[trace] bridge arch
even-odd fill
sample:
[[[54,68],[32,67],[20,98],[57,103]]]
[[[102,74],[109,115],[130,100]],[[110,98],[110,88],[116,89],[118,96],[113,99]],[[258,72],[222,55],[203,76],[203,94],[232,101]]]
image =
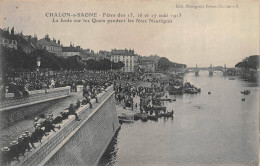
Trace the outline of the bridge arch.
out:
[[[235,75],[236,74],[236,70],[231,69],[227,69],[226,74],[231,75]]]

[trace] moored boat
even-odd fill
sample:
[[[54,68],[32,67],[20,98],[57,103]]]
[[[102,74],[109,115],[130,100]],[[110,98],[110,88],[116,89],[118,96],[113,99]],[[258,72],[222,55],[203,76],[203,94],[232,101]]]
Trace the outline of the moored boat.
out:
[[[160,115],[163,117],[173,117],[174,111],[170,111],[172,112],[166,112]]]
[[[130,123],[134,121],[134,115],[128,115],[124,113],[122,113],[122,114],[118,116],[119,121],[121,124],[124,123]]]
[[[247,95],[251,93],[251,91],[249,90],[245,90],[240,92],[243,93],[241,94]]]
[[[125,123],[132,123],[133,121],[134,120],[126,119],[119,118],[119,122],[120,124]]]
[[[199,90],[194,88],[190,88],[186,90],[185,89],[185,93],[191,94],[195,94],[199,93]]]
[[[146,122],[148,119],[148,115],[146,114],[141,114],[141,121]]]
[[[148,119],[150,120],[154,120],[157,121],[158,120],[158,116],[154,114],[150,115],[148,115]]]
[[[141,117],[141,113],[138,113],[134,114],[134,120],[139,120]]]

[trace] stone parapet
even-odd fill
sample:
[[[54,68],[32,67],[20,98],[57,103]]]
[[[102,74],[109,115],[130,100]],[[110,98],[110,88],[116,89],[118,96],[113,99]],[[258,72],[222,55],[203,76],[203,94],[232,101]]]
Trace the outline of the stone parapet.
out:
[[[6,98],[0,101],[0,111],[11,109],[23,106],[31,105],[37,103],[50,99],[57,98],[65,97],[70,95],[70,86],[66,86],[68,87],[63,87],[51,89],[41,90],[29,91],[29,96],[27,97],[17,98],[10,98],[11,94],[6,94]]]
[[[108,146],[114,135],[120,126],[117,116],[115,105],[115,98],[113,89],[112,85],[105,90],[108,92],[103,92],[97,96],[100,102],[94,105],[95,99],[90,102],[94,104],[92,109],[89,108],[89,104],[84,105],[77,110],[77,113],[81,121],[76,121],[74,115],[69,116],[69,118],[63,121],[61,125],[61,129],[54,132],[50,132],[49,136],[44,136],[42,143],[35,143],[36,149],[31,152],[27,153],[26,156],[21,159],[20,162],[12,162],[12,165],[18,165],[16,166],[24,165],[28,166],[33,165],[96,165]]]

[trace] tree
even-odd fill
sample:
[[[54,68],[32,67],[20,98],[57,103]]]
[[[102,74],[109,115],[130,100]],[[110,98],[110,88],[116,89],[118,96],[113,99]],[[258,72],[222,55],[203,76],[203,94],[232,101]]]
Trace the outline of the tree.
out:
[[[112,62],[112,68],[115,70],[119,70],[123,68],[125,66],[123,62],[119,61],[120,62]]]
[[[242,62],[238,62],[235,66],[236,67],[240,67],[251,68],[255,69],[259,68],[259,55],[254,55],[247,57],[242,60]]]
[[[166,70],[170,67],[170,62],[167,58],[163,57],[161,57],[158,61],[158,67],[163,70],[165,71]]]

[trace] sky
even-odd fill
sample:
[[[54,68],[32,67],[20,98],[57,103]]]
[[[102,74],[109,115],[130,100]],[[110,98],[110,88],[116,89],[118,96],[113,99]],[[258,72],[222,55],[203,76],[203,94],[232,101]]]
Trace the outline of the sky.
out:
[[[6,0],[0,2],[1,14],[0,25],[1,28],[14,27],[16,32],[23,32],[24,35],[32,35],[37,34],[39,40],[47,34],[52,38],[59,39],[64,46],[69,46],[70,42],[85,49],[89,48],[95,51],[104,50],[111,51],[111,49],[134,49],[136,53],[142,56],[157,55],[165,57],[174,62],[186,64],[190,67],[197,65],[202,67],[215,66],[222,66],[226,63],[227,67],[235,67],[233,66],[244,58],[251,55],[259,55],[259,5],[258,0],[220,0],[216,1],[212,0],[163,0],[159,1],[145,0],[128,1],[120,0],[113,0],[108,2],[103,0],[91,1],[72,1],[68,0],[42,1],[41,0],[35,1],[24,0],[22,1]],[[46,13],[98,13],[99,16],[105,13],[115,14],[122,13],[133,13],[137,20],[137,13],[148,14],[169,14],[181,15],[181,17],[172,20],[172,23],[165,24],[157,23],[123,23],[119,24],[93,23],[72,23],[52,22],[52,18],[46,17]],[[176,8],[176,5],[204,6],[208,5],[238,5],[240,8],[205,8],[201,9],[187,8]],[[98,19],[104,19],[99,17]]]

